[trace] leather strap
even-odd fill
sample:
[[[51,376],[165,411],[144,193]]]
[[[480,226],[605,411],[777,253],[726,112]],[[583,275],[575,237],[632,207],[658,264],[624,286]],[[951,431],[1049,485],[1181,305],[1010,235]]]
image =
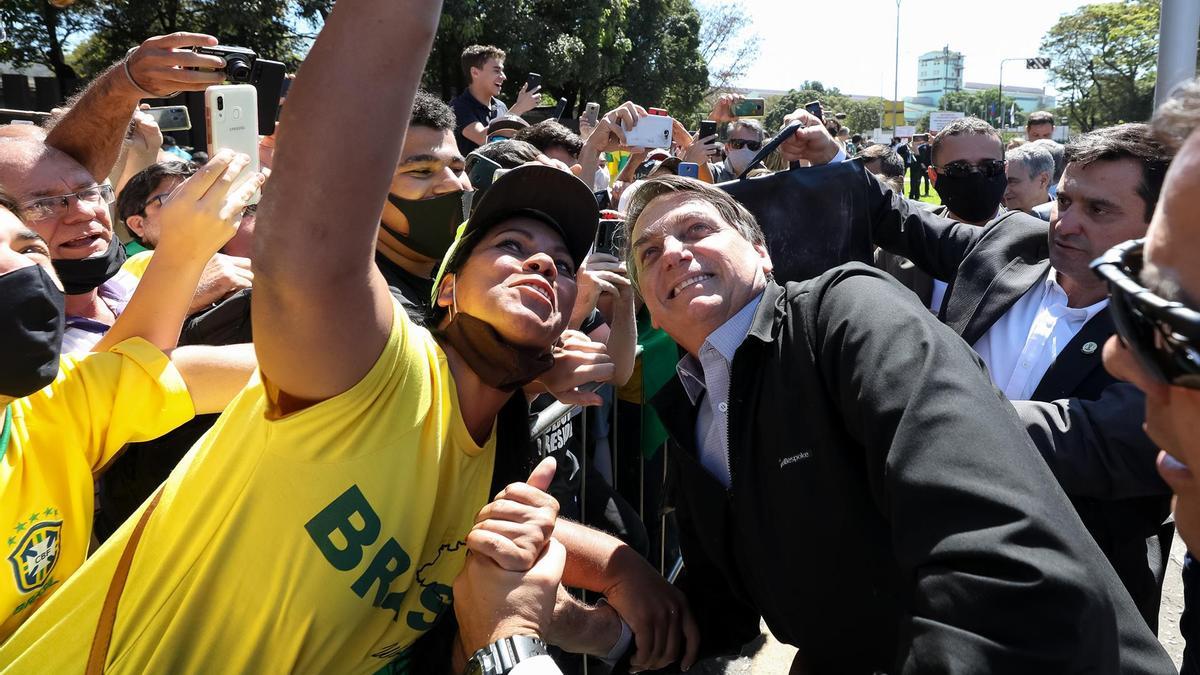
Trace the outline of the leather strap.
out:
[[[775,150],[804,126],[798,121],[792,123],[777,134],[777,135],[764,145],[737,178],[739,180],[744,179],[752,170],[758,166]]]
[[[154,495],[139,519],[119,560],[105,598],[99,618],[85,671],[86,675],[102,675],[106,661],[115,624],[117,609],[131,566],[134,555],[145,527],[161,496],[161,487]]]

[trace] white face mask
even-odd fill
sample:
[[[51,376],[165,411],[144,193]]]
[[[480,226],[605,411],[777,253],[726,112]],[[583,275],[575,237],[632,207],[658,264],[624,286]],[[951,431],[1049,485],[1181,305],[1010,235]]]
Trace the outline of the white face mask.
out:
[[[750,162],[758,152],[745,148],[736,150],[732,150],[727,153],[726,163],[729,169],[735,174],[739,174],[746,169]]]

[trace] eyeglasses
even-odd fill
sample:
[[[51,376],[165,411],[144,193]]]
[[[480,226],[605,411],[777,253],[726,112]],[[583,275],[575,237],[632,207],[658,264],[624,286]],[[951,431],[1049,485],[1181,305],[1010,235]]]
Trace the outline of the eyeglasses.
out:
[[[111,185],[94,185],[72,193],[39,198],[26,202],[20,206],[30,220],[38,221],[61,217],[65,215],[70,207],[72,199],[89,204],[112,204],[115,198],[115,193]]]
[[[158,206],[161,207],[165,201],[173,193],[169,192],[164,192],[150,197],[144,205],[141,212],[144,214],[146,208],[157,202]]]
[[[955,161],[937,169],[937,173],[953,178],[964,178],[975,172],[978,172],[989,178],[1005,174],[1005,161],[998,159],[985,160],[974,166],[965,160]]]
[[[759,151],[763,142],[732,138],[734,139],[728,139],[727,143],[734,149],[739,150],[745,148],[749,148],[750,150],[755,152]]]
[[[1111,249],[1091,264],[1091,269],[1108,284],[1112,313],[1118,334],[1126,346],[1132,350],[1145,370],[1162,381],[1177,386],[1200,389],[1200,313],[1178,302],[1166,300],[1140,284],[1138,279],[1143,267],[1143,239],[1127,241]]]

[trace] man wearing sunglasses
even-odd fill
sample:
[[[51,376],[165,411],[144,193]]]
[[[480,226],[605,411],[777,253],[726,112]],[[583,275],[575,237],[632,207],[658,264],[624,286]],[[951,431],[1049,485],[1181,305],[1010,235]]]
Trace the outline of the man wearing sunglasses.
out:
[[[728,138],[724,144],[725,160],[708,166],[715,183],[719,183],[734,180],[742,173],[762,147],[764,134],[761,124],[754,120],[746,119],[739,119],[729,123]]]
[[[1116,380],[1102,368],[1100,347],[1114,331],[1103,284],[1088,270],[1088,262],[1118,242],[1145,234],[1171,153],[1154,140],[1147,125],[1126,124],[1090,132],[1072,142],[1051,223],[1013,210],[988,223],[1005,188],[999,139],[976,135],[994,146],[995,162],[985,156],[974,157],[963,183],[986,191],[994,179],[987,215],[963,212],[969,210],[953,202],[949,211],[969,221],[959,222],[928,213],[867,176],[873,239],[879,247],[911,260],[918,268],[948,285],[937,315],[974,348],[988,368],[994,384],[1014,404],[1027,429],[1151,627],[1156,625],[1165,555],[1156,546],[1149,560],[1147,540],[1158,532],[1166,513],[1166,487],[1148,467],[1156,449],[1142,430],[1142,395],[1130,385]],[[837,152],[832,140],[806,139],[805,144],[791,140],[783,146],[786,159],[808,159],[816,163]],[[942,193],[947,165],[941,151],[950,126],[935,139],[932,158],[939,171],[936,187]],[[987,223],[981,227],[968,223],[982,217]]]

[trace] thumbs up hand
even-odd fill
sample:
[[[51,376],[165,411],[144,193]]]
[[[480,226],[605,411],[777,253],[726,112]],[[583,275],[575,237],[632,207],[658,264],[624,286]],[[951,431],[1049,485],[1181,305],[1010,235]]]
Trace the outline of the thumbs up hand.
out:
[[[476,524],[466,538],[467,547],[473,554],[486,556],[502,569],[517,572],[529,571],[541,556],[555,527],[559,506],[557,500],[546,492],[555,474],[556,464],[552,457],[546,457],[532,472],[526,482],[510,484],[476,515]]]

